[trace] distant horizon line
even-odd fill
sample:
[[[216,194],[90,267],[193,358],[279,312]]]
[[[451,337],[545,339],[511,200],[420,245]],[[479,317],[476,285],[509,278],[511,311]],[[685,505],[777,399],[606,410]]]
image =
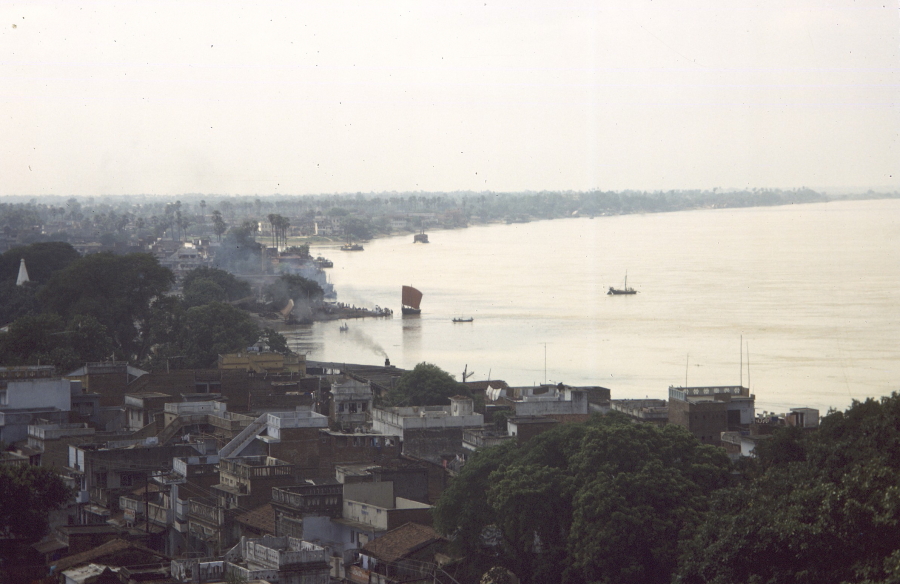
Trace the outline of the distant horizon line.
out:
[[[461,189],[453,191],[443,190],[368,191],[320,193],[285,193],[249,194],[185,192],[178,194],[136,193],[110,194],[53,194],[31,195],[10,194],[0,195],[0,199],[7,200],[17,199],[26,202],[31,199],[133,198],[211,197],[234,198],[308,197],[350,197],[360,195],[377,198],[401,195],[490,195],[501,196],[535,194],[573,194],[608,193],[625,194],[629,193],[644,194],[654,194],[700,192],[715,194],[722,194],[744,192],[778,192],[809,191],[828,196],[873,195],[900,196],[900,185],[896,186],[824,187],[801,186],[797,187],[674,188],[670,189],[606,189],[598,188],[586,190],[560,189],[494,191],[490,190],[478,191]]]

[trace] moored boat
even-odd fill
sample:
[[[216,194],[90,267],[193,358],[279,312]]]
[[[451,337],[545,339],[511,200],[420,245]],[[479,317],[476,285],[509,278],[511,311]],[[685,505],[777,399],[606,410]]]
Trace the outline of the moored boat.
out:
[[[474,321],[474,317],[457,317],[452,319],[453,324],[454,323],[470,323]]]

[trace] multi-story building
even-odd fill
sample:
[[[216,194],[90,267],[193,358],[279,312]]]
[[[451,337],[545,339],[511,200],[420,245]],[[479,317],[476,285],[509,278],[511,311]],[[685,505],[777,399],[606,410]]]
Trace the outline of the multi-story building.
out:
[[[359,381],[350,378],[340,383],[333,383],[331,389],[332,398],[329,418],[333,425],[345,431],[352,431],[358,428],[362,428],[368,424],[373,402],[373,394],[370,382]]]
[[[677,387],[670,385],[669,392],[668,409],[669,423],[684,427],[705,444],[721,445],[721,432],[748,430],[755,417],[755,397],[746,386],[733,386]]]

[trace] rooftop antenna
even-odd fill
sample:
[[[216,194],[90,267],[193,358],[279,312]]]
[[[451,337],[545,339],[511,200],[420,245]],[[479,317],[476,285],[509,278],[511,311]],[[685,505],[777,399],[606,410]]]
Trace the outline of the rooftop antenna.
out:
[[[462,382],[466,382],[467,379],[473,375],[474,375],[474,371],[470,373],[467,373],[467,363],[464,368],[464,370],[462,374]]]
[[[750,387],[750,367],[749,346],[749,341],[746,345],[747,356],[748,376],[748,391]]]
[[[743,347],[742,334],[740,338],[741,339],[739,348],[739,352],[741,360],[740,365],[740,387],[743,387]]]

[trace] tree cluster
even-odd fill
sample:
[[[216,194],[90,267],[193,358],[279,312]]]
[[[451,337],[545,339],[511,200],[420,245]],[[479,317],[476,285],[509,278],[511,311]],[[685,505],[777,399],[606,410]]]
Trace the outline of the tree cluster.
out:
[[[774,582],[812,583],[817,582],[840,582],[866,584],[900,583],[900,400],[896,393],[881,399],[855,403],[845,413],[833,412],[824,418],[817,432],[807,433],[792,427],[757,447],[758,458],[746,471],[747,479],[742,485],[716,493],[712,500],[712,511],[686,549],[675,581],[687,583]]]
[[[0,465],[0,535],[21,538],[27,541],[37,541],[49,531],[49,513],[64,506],[74,494],[64,483],[61,477],[53,471],[44,468],[27,465],[16,466],[10,465]]]
[[[264,339],[275,351],[288,352],[285,338],[273,330],[260,330],[249,315],[228,303],[251,295],[250,285],[223,270],[199,267],[185,277],[183,299],[169,294],[175,277],[149,254],[116,255],[106,252],[80,257],[68,243],[39,243],[11,250],[0,257],[0,312],[9,326],[7,332],[0,332],[0,363],[7,365],[53,365],[63,371],[69,371],[85,363],[112,359],[125,360],[151,368],[187,367],[202,368],[214,366],[219,353],[235,352]],[[25,257],[33,282],[24,286],[15,286],[19,260]]]
[[[707,494],[728,484],[729,461],[722,450],[702,444],[680,427],[634,424],[617,416],[597,416],[587,423],[567,425],[534,437],[522,446],[512,443],[478,453],[465,464],[433,510],[436,528],[451,537],[455,546],[466,558],[464,580],[472,581],[495,565],[513,571],[523,582],[542,583],[558,582],[573,583],[602,582],[629,584],[668,583],[676,567],[679,543],[691,536],[707,512]]]
[[[730,464],[722,450],[702,445],[680,427],[634,424],[616,415],[596,417],[586,424],[562,426],[519,445],[512,443],[478,452],[463,467],[434,508],[435,526],[452,540],[457,552],[466,557],[457,576],[460,582],[475,582],[492,567],[510,570],[524,582],[701,584],[838,582],[860,584],[900,583],[900,396],[895,394],[881,399],[855,403],[844,413],[830,412],[816,431],[785,427],[757,445],[757,457]]]
[[[396,385],[388,394],[385,399],[385,405],[392,406],[408,406],[449,405],[449,398],[459,395],[470,397],[471,393],[465,384],[458,382],[448,373],[433,364],[424,362],[416,365],[413,370],[405,372],[399,379]]]

